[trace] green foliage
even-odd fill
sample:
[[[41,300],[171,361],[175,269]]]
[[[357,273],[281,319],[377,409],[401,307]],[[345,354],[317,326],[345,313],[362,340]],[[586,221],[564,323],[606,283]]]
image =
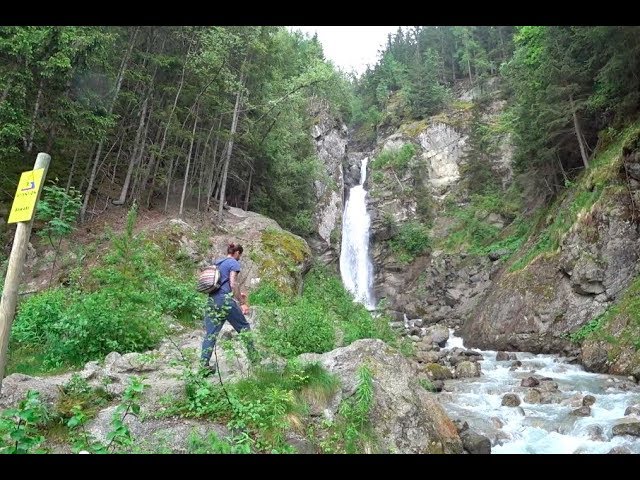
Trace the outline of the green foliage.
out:
[[[567,190],[546,208],[541,210],[534,220],[527,236],[531,236],[532,240],[524,251],[520,252],[519,257],[510,267],[510,271],[515,271],[523,268],[539,255],[548,252],[556,251],[562,239],[566,233],[578,220],[579,214],[587,212],[604,196],[611,194],[621,187],[618,175],[624,146],[638,138],[638,125],[634,122],[612,140],[613,141],[601,150],[597,151],[589,167],[573,182],[567,183]]]
[[[636,351],[640,350],[640,276],[636,276],[623,294],[602,314],[596,317],[568,336],[572,342],[580,344],[586,340],[599,340],[618,345],[632,346]],[[616,349],[611,352],[615,355]]]
[[[286,297],[285,297],[274,283],[265,280],[260,283],[258,288],[250,292],[249,297],[249,303],[252,305],[281,306],[286,305],[287,301]]]
[[[209,452],[232,453],[249,453],[253,451],[273,453],[294,453],[293,448],[285,443],[285,433],[292,428],[298,428],[301,422],[300,416],[306,412],[311,402],[330,398],[335,392],[339,384],[338,380],[317,363],[305,364],[290,360],[283,368],[268,365],[254,368],[250,377],[226,386],[226,391],[218,384],[209,382],[198,373],[186,369],[186,400],[170,407],[170,413],[179,413],[186,416],[203,417],[218,421],[226,421],[229,428],[235,433],[233,438],[222,440],[212,437],[205,439],[194,438],[191,448],[201,453]]]
[[[360,338],[379,338],[395,345],[396,339],[389,326],[389,319],[383,315],[373,315],[361,304],[353,301],[353,297],[344,287],[339,277],[322,267],[314,267],[306,276],[302,297],[288,299],[281,295],[273,284],[264,281],[250,296],[252,305],[260,306],[259,340],[265,348],[288,358],[307,352],[323,353],[336,347],[337,331],[340,331],[345,346]]]
[[[0,453],[22,454],[31,453],[46,453],[41,447],[45,437],[40,434],[39,429],[48,419],[49,415],[47,411],[46,406],[42,404],[37,391],[29,390],[26,395],[26,398],[19,403],[18,407],[4,410],[0,415]]]
[[[390,168],[398,171],[399,172],[404,172],[408,167],[412,158],[415,156],[416,148],[412,143],[403,145],[400,149],[386,149],[379,153],[374,159],[371,164],[372,171],[379,170],[386,168]]]
[[[503,71],[513,95],[511,115],[515,148],[514,160],[519,171],[530,173],[539,193],[551,188],[554,194],[562,189],[562,177],[569,171],[583,167],[578,140],[580,134],[590,151],[596,143],[597,130],[605,127],[618,126],[638,111],[638,78],[630,73],[637,63],[640,42],[637,35],[639,27],[589,26],[519,26],[514,38],[516,48],[512,59],[504,66]]]
[[[360,367],[357,372],[358,382],[354,395],[340,406],[339,413],[343,418],[345,425],[344,430],[345,448],[347,453],[357,453],[362,446],[368,433],[367,428],[369,425],[368,417],[373,405],[373,374],[369,367],[365,366]]]
[[[106,448],[107,452],[112,447],[119,449],[129,449],[133,444],[133,440],[129,428],[125,422],[126,416],[131,415],[137,416],[140,412],[140,399],[145,386],[137,376],[129,377],[129,383],[124,391],[122,400],[115,410],[111,422],[111,429],[107,434],[106,438],[109,443]]]
[[[549,209],[551,212],[556,211],[557,213],[550,224],[540,232],[534,244],[514,263],[510,266],[510,271],[515,271],[523,268],[531,262],[536,257],[545,252],[552,252],[557,250],[564,235],[574,224],[579,213],[590,208],[598,199],[602,193],[601,188],[596,188],[592,191],[584,191],[578,192],[573,199],[565,208],[560,208],[560,205],[565,202],[556,202]]]
[[[352,119],[356,125],[367,125],[367,133],[373,132],[380,123],[395,125],[409,118],[421,118],[438,113],[451,101],[451,86],[462,77],[477,83],[488,76],[498,74],[498,67],[509,59],[512,49],[513,27],[505,26],[475,27],[445,26],[399,28],[397,33],[390,35],[378,62],[374,67],[368,69],[360,78],[354,79],[356,102]],[[365,112],[386,112],[377,118],[372,116],[366,124],[363,119]]]
[[[471,122],[471,131],[466,146],[464,157],[466,161],[464,165],[461,169],[461,173],[465,179],[469,193],[473,195],[476,194],[482,194],[497,190],[500,186],[499,180],[492,169],[492,165],[498,154],[498,144],[501,137],[497,135],[494,128],[483,120],[480,106],[473,107],[473,116]]]
[[[377,338],[393,344],[396,339],[389,326],[389,319],[383,315],[373,316],[362,304],[353,301],[353,297],[344,287],[339,277],[324,267],[314,266],[305,278],[305,285],[302,298],[306,300],[317,309],[324,311],[326,315],[334,319],[334,325],[342,331],[344,336],[343,343],[347,345],[358,339],[367,338]]]
[[[72,416],[67,420],[66,425],[69,431],[69,439],[71,444],[72,452],[77,454],[81,451],[87,451],[91,453],[107,453],[106,447],[101,443],[94,440],[86,430],[86,424],[90,417],[86,414],[80,405],[75,405],[71,411]]]
[[[350,454],[361,453],[370,453],[375,442],[375,438],[369,418],[370,413],[374,403],[373,374],[372,369],[365,364],[358,368],[357,375],[358,379],[356,389],[353,395],[341,403],[338,410],[338,415],[335,422],[329,422],[328,425],[331,435],[319,444],[324,453],[346,453]]]
[[[418,222],[412,221],[403,224],[399,227],[398,234],[388,241],[390,248],[398,257],[403,263],[410,263],[418,256],[423,254],[430,248],[431,244],[428,227]]]
[[[417,380],[421,387],[430,392],[436,392],[436,388],[430,380],[425,378],[420,378],[422,379]]]
[[[41,220],[45,222],[44,226],[38,230],[38,235],[48,238],[53,247],[53,238],[59,238],[69,235],[73,230],[73,225],[80,210],[81,206],[82,198],[81,194],[72,187],[67,192],[65,189],[54,184],[43,187],[43,195],[36,208],[36,219]]]
[[[90,360],[100,359],[113,350],[119,352],[144,351],[155,347],[166,331],[165,315],[172,315],[190,322],[201,318],[203,299],[194,291],[191,279],[176,278],[171,271],[171,266],[162,261],[163,253],[158,247],[139,236],[134,236],[135,208],[130,211],[125,232],[113,238],[111,251],[104,257],[104,264],[95,268],[68,287],[49,290],[28,297],[20,306],[12,332],[10,353],[18,357],[21,350],[35,348],[42,353],[44,370],[73,365],[80,365]]]
[[[573,333],[568,336],[570,340],[575,343],[580,344],[586,339],[593,334],[601,330],[606,318],[606,314],[602,314],[585,324],[579,329]]]
[[[81,415],[84,420],[91,418],[112,399],[112,395],[110,394],[102,387],[92,388],[79,374],[74,373],[71,378],[61,389],[61,394],[56,405],[56,413],[64,420],[69,420],[74,416]]]
[[[220,439],[216,433],[212,432],[205,436],[200,436],[194,430],[188,438],[188,453],[195,454],[247,454],[251,453],[251,438],[246,434],[242,434],[226,439]]]
[[[267,312],[261,317],[260,332],[265,344],[276,353],[285,357],[290,358],[306,352],[322,353],[333,349],[335,345],[335,332],[331,318],[327,316],[325,310],[303,298],[288,307],[274,309]]]
[[[492,251],[500,249],[507,249],[511,252],[516,251],[528,236],[530,226],[524,217],[518,217],[502,234],[501,229],[489,223],[488,219],[491,214],[497,214],[507,221],[517,216],[521,205],[521,200],[519,191],[515,185],[505,192],[486,188],[483,193],[471,195],[468,204],[460,205],[450,202],[446,208],[446,214],[457,219],[458,223],[443,242],[443,247],[449,251],[456,251],[464,249],[474,254],[485,255]]]
[[[443,108],[447,102],[451,100],[451,93],[445,85],[441,84],[438,78],[438,67],[442,64],[442,60],[436,50],[429,48],[421,55],[417,56],[410,71],[410,82],[408,87],[409,93],[408,97],[413,116],[419,118],[423,118],[435,114]]]

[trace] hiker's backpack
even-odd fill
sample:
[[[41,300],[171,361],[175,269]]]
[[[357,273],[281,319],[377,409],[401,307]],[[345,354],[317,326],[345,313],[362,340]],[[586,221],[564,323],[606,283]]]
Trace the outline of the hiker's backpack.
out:
[[[221,274],[219,266],[224,260],[205,267],[199,274],[197,285],[197,291],[203,293],[215,293],[221,286],[220,280],[221,278]]]

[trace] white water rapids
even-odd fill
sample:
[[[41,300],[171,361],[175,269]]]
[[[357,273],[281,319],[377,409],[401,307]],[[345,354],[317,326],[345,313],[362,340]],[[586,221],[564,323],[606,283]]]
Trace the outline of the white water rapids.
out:
[[[437,397],[451,418],[467,421],[471,429],[489,438],[492,443],[492,453],[545,453],[549,454],[594,453],[608,453],[613,447],[625,447],[633,453],[640,454],[640,437],[612,434],[613,425],[621,421],[640,421],[637,415],[624,415],[626,407],[640,404],[640,386],[626,378],[586,372],[581,366],[567,363],[560,356],[516,352],[517,359],[522,362],[522,366],[510,371],[513,360],[495,361],[497,352],[472,349],[483,354],[484,359],[480,362],[482,373],[480,377],[445,381],[445,390]],[[560,403],[527,403],[524,398],[528,388],[520,386],[521,380],[534,374],[552,378],[558,385]],[[587,394],[594,396],[596,400],[591,407],[591,415],[583,418],[569,414],[580,407],[582,399]],[[506,393],[516,393],[522,401],[519,407],[501,406],[502,398]],[[445,348],[464,348],[462,339],[454,336],[452,331]]]

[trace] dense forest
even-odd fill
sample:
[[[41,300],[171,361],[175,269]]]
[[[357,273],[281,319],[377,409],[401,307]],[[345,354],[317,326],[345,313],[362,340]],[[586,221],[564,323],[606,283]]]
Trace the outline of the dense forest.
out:
[[[397,124],[410,118],[424,118],[438,113],[451,103],[455,86],[461,82],[480,84],[498,74],[505,83],[508,108],[503,116],[501,127],[513,135],[516,169],[537,181],[529,195],[551,197],[565,187],[565,179],[587,166],[597,144],[608,139],[598,137],[598,132],[618,128],[636,116],[640,98],[640,79],[637,74],[640,60],[640,27],[616,26],[591,26],[453,27],[413,27],[390,36],[377,64],[354,82],[353,122],[363,128],[363,137],[374,135],[382,123]],[[491,144],[479,148],[490,154]]]
[[[520,172],[535,172],[537,193],[554,194],[564,186],[563,178],[587,164],[598,141],[597,133],[636,114],[639,96],[640,27],[495,27],[410,27],[390,35],[377,63],[358,78],[339,72],[325,59],[319,41],[280,27],[6,27],[0,28],[0,153],[1,157],[0,200],[6,210],[19,172],[31,167],[35,153],[46,150],[54,158],[48,178],[81,197],[80,222],[88,220],[114,204],[123,205],[136,201],[144,206],[161,209],[193,207],[220,211],[223,202],[269,215],[296,233],[307,234],[312,230],[313,181],[320,173],[308,132],[318,105],[327,105],[336,116],[358,128],[359,137],[371,141],[380,126],[436,114],[452,102],[454,87],[461,82],[479,84],[500,74],[508,86],[509,107],[501,126],[512,133]]]
[[[201,210],[222,208],[214,199],[223,198],[231,205],[258,210],[272,216],[294,231],[308,233],[312,206],[311,181],[317,167],[308,135],[311,119],[307,113],[310,102],[328,102],[337,113],[346,112],[347,82],[324,61],[320,43],[277,27],[1,27],[0,34],[0,153],[2,159],[1,200],[10,200],[18,172],[29,168],[37,151],[48,151],[53,159],[48,178],[58,178],[58,187],[75,189],[82,196],[81,223],[104,211],[111,203],[121,205],[133,202],[166,210],[174,206],[182,213],[187,206]]]

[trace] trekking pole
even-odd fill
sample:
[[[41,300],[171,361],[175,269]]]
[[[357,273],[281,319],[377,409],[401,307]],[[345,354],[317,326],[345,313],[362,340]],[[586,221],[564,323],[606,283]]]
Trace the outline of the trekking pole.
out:
[[[219,380],[221,386],[230,405],[231,406],[233,406],[222,380],[219,366],[216,348],[217,348],[217,344],[215,345],[214,346],[214,354],[216,365],[216,370],[218,374]]]

